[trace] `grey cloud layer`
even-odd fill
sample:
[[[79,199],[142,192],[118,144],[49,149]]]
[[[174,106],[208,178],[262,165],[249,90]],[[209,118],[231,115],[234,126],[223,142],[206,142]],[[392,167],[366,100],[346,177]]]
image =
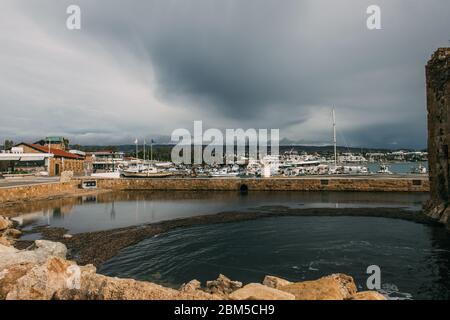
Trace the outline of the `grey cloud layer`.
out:
[[[74,1],[46,1],[35,2],[10,1],[0,17],[11,29],[1,28],[0,37],[5,45],[0,62],[0,111],[9,118],[0,127],[0,136],[22,135],[26,137],[52,133],[68,134],[73,140],[84,143],[129,142],[132,136],[157,133],[168,134],[177,127],[192,127],[192,120],[204,120],[207,126],[223,128],[246,127],[280,128],[282,137],[305,142],[330,142],[330,105],[336,106],[340,131],[349,145],[424,147],[426,143],[424,65],[435,47],[448,45],[450,37],[449,2],[445,0],[376,1],[382,8],[382,31],[368,31],[365,27],[366,9],[373,1],[359,0],[337,1],[326,0],[244,1],[171,0],[145,1],[76,1],[82,9],[82,30],[76,34],[65,29],[65,8]],[[49,126],[45,128],[34,123],[36,119]]]

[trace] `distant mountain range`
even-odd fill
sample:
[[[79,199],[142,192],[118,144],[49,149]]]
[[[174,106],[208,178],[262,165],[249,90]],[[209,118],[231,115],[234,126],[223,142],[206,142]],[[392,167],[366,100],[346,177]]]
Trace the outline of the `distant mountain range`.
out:
[[[334,151],[332,145],[317,146],[311,145],[283,144],[280,143],[280,153],[291,150],[299,152],[303,152],[312,153],[316,152],[321,153],[331,153]],[[72,145],[71,148],[76,149],[80,149],[84,151],[89,151],[112,150],[119,151],[127,153],[134,153],[136,149],[136,145],[132,144],[127,144],[125,145],[112,145],[108,146],[100,145],[96,146],[92,145],[88,146],[76,145]],[[399,149],[377,148],[351,147],[337,146],[338,152],[364,153],[371,152],[390,152],[398,150],[413,151],[417,151],[412,149]],[[152,145],[155,148],[170,148],[175,144],[163,143],[156,143]],[[140,144],[138,146],[140,151],[142,151],[144,145]],[[151,149],[149,145],[147,145],[147,150]],[[427,151],[425,150],[419,150],[422,151]]]

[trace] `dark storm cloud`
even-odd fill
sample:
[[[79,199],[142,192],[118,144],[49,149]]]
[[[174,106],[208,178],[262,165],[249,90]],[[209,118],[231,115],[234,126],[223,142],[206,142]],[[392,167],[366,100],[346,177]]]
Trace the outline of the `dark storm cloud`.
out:
[[[62,87],[55,93],[53,86],[38,89],[50,91],[62,108],[74,114],[71,123],[64,122],[68,129],[55,126],[55,132],[68,133],[83,141],[83,132],[91,132],[90,139],[98,133],[108,133],[108,139],[122,141],[144,132],[168,134],[180,125],[191,129],[193,120],[204,120],[207,125],[221,128],[238,127],[281,128],[281,136],[296,141],[330,141],[330,108],[336,106],[339,128],[348,144],[394,147],[424,147],[426,142],[426,123],[424,85],[424,65],[435,47],[447,45],[450,37],[449,2],[445,0],[415,1],[385,0],[372,1],[360,0],[337,1],[313,0],[255,1],[247,0],[126,1],[76,1],[82,10],[82,29],[76,36],[65,29],[65,8],[74,1],[46,1],[31,3],[23,1],[11,2],[10,10],[19,10],[58,47],[59,58],[63,64],[65,54],[73,69],[66,67],[58,74],[50,68],[51,80],[73,74],[82,81],[95,79],[89,87],[77,88],[77,82],[71,82],[72,91]],[[377,3],[382,9],[382,30],[370,31],[366,28],[366,7]],[[29,109],[46,110],[44,104],[50,102],[16,101],[13,95],[7,102],[26,104]],[[30,52],[29,63],[41,64],[45,57],[35,58]],[[70,61],[72,51],[77,51],[81,57]],[[89,119],[82,118],[79,109],[89,113]],[[102,70],[110,69],[115,70],[106,76]],[[14,48],[10,48],[10,58],[14,60]],[[32,90],[36,84],[30,83],[27,90]],[[31,36],[23,41],[36,41]],[[64,114],[55,116],[62,121]],[[19,87],[22,79],[15,81]]]

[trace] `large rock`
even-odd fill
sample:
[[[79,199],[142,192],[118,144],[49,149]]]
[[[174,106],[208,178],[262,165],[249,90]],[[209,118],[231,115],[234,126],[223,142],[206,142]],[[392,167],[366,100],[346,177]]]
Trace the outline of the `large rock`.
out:
[[[5,231],[4,235],[8,237],[13,239],[17,239],[21,237],[22,233],[21,231],[13,228],[11,228],[6,231]]]
[[[267,276],[264,280],[265,285],[253,283],[242,288],[242,282],[232,281],[221,274],[217,280],[207,282],[206,292],[201,290],[200,281],[194,280],[182,286],[181,290],[176,290],[148,282],[138,281],[131,279],[120,279],[97,274],[94,265],[79,266],[74,262],[65,260],[67,249],[63,244],[54,242],[37,240],[33,250],[18,250],[13,247],[0,245],[0,299],[21,300],[44,300],[53,299],[74,300],[78,299],[89,300],[199,300],[222,299],[247,300],[291,300],[295,299],[316,300],[330,299],[337,300],[347,299],[358,300],[384,300],[385,298],[376,292],[366,292],[356,293],[356,285],[351,277],[341,274],[336,274],[313,281],[294,283],[272,276]]]
[[[379,293],[375,291],[366,291],[362,292],[359,292],[351,296],[350,300],[387,300],[386,297]]]
[[[0,263],[2,259],[4,259],[3,255],[5,255],[14,253],[18,253],[21,251],[12,247],[6,246],[4,246],[0,245]]]
[[[0,216],[0,231],[6,230],[7,229],[11,227],[12,227],[12,222],[8,219],[2,216]]]
[[[280,290],[293,294],[297,300],[341,300],[348,299],[355,294],[357,290],[356,285],[352,277],[342,274],[333,274],[333,275],[321,278],[317,280],[300,282],[280,287]]]
[[[238,281],[233,281],[221,274],[220,274],[217,280],[211,281],[207,281],[205,291],[212,294],[227,295],[238,289],[242,287],[242,283]]]
[[[228,296],[232,300],[295,300],[296,297],[292,294],[269,287],[261,284],[256,283],[252,283],[247,285],[242,288],[235,291]]]
[[[9,266],[20,263],[26,263],[41,264],[45,262],[48,258],[53,256],[56,257],[65,258],[67,253],[67,249],[65,245],[61,243],[54,242],[42,240],[35,241],[35,246],[34,250],[18,250],[12,247],[8,247],[0,244],[0,271]]]
[[[81,276],[81,284],[80,289],[62,289],[55,293],[53,299],[70,300],[160,300],[197,300],[218,299],[218,297],[201,291],[189,292],[183,292],[158,285],[153,283],[133,280],[134,279],[122,279],[109,277],[97,274],[91,270],[90,272],[82,271]]]
[[[209,300],[213,299],[215,300],[219,300],[223,298],[223,296],[216,294],[211,294],[201,290],[201,284],[198,280],[194,279],[187,283],[182,285],[180,289],[181,293],[190,295],[191,297],[195,297],[195,299]]]
[[[73,263],[57,257],[51,257],[47,262],[42,265],[34,267],[18,280],[12,287],[6,297],[7,300],[50,300],[58,290],[67,289],[71,289],[73,284],[79,283],[79,279],[76,279],[76,272],[69,268],[72,266],[79,268]]]
[[[10,241],[9,239],[5,237],[0,235],[0,245],[6,246],[7,247],[11,247],[12,245],[11,239]]]
[[[35,248],[36,246],[35,252],[38,254],[45,256],[53,256],[62,258],[66,258],[67,252],[67,248],[64,244],[57,242],[50,241],[44,240],[36,240],[35,243]]]
[[[282,288],[280,287],[286,286],[291,284],[293,283],[289,281],[275,276],[266,276],[263,281],[263,284],[266,286],[277,289]]]
[[[180,291],[185,292],[195,292],[201,289],[201,282],[195,279],[189,282],[184,284],[180,287]]]
[[[17,281],[19,279],[25,275],[28,271],[32,269],[35,265],[31,263],[24,263],[13,265],[0,271],[0,300],[4,300]]]

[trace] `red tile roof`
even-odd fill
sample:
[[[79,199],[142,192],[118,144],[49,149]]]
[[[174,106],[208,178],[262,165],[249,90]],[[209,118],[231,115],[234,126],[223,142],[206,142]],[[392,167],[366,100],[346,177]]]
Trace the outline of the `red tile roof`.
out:
[[[54,148],[50,148],[50,153],[54,155],[56,157],[60,157],[74,159],[83,159],[83,158],[75,154],[70,153],[62,150]],[[36,150],[40,151],[44,153],[49,153],[49,149],[48,147],[37,144],[25,143],[20,143],[26,145]]]

